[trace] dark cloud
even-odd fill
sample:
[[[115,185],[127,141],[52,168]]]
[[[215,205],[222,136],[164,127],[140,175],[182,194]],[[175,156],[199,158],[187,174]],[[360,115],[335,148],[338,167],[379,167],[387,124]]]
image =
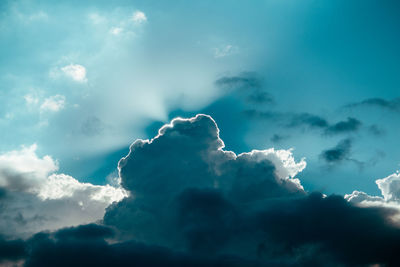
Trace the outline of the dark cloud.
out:
[[[215,82],[217,86],[230,88],[231,89],[238,89],[261,88],[262,86],[262,82],[260,78],[255,74],[257,73],[249,72],[245,72],[241,74],[236,76],[229,76],[220,78]]]
[[[290,178],[305,167],[300,163],[294,163],[289,151],[254,151],[237,155],[225,150],[215,122],[209,116],[199,115],[190,119],[174,119],[172,123],[161,128],[157,137],[151,140],[137,140],[131,145],[129,154],[118,163],[123,186],[130,191],[131,196],[109,207],[103,221],[104,225],[92,224],[58,230],[52,233],[38,233],[25,242],[19,241],[7,241],[7,245],[19,244],[7,254],[11,260],[24,259],[26,267],[67,266],[370,266],[376,264],[384,266],[399,266],[400,260],[396,253],[400,247],[400,228],[391,219],[398,214],[396,210],[382,207],[358,207],[339,196],[325,196],[319,193],[306,194],[298,180]],[[335,148],[344,150],[351,145],[351,140],[345,139]],[[334,161],[347,158],[330,151],[330,159]]]
[[[320,116],[308,113],[288,113],[269,111],[261,111],[254,109],[249,109],[244,111],[244,114],[249,117],[255,119],[264,119],[272,121],[277,123],[284,127],[290,127],[288,128],[298,127],[303,127],[305,126],[311,128],[325,128],[329,126],[328,121],[324,118]]]
[[[191,189],[181,194],[179,200],[177,227],[187,236],[190,243],[188,249],[178,252],[170,248],[131,241],[117,242],[108,242],[106,238],[113,238],[108,234],[114,232],[109,227],[97,225],[86,225],[59,231],[55,233],[41,233],[28,240],[29,254],[26,260],[26,267],[47,266],[227,266],[369,266],[375,264],[384,264],[384,266],[398,266],[400,261],[396,253],[400,247],[400,229],[387,219],[396,214],[394,210],[381,208],[362,208],[354,206],[339,196],[325,197],[317,192],[306,197],[275,199],[256,209],[247,210],[228,200],[220,191],[205,189]],[[222,244],[229,248],[218,254]]]
[[[400,229],[390,223],[390,218],[397,213],[392,210],[381,208],[360,208],[349,203],[339,196],[325,197],[318,193],[308,195],[289,179],[280,179],[278,174],[282,167],[272,158],[265,158],[259,153],[249,153],[236,156],[229,152],[222,150],[224,144],[218,137],[218,130],[214,122],[208,116],[198,116],[189,120],[176,120],[171,124],[161,129],[158,137],[150,141],[139,140],[132,145],[128,156],[121,160],[119,166],[123,185],[134,195],[109,208],[104,219],[105,223],[119,229],[124,237],[129,236],[149,245],[165,246],[172,250],[179,250],[204,259],[209,257],[217,258],[223,255],[234,255],[239,258],[269,265],[286,266],[358,266],[382,263],[388,266],[396,266],[399,262],[392,252],[397,249],[400,238]],[[351,144],[350,139],[345,139],[333,150],[325,153],[327,158],[332,161],[347,159]]]
[[[391,225],[387,218],[397,213],[392,210],[380,208],[360,208],[351,205],[340,196],[334,196],[324,197],[320,194],[312,194],[305,198],[297,200],[282,201],[279,205],[274,205],[259,214],[257,218],[260,227],[267,233],[268,239],[267,243],[262,247],[267,254],[270,245],[281,253],[295,257],[303,257],[302,261],[307,266],[313,265],[322,266],[337,266],[342,264],[346,266],[368,266],[374,264],[383,264],[387,266],[397,266],[400,260],[393,251],[399,250],[400,230],[396,225]],[[311,265],[309,261],[315,261]]]
[[[271,138],[270,140],[274,143],[279,143],[283,141],[284,140],[289,138],[289,136],[287,135],[274,134]]]
[[[391,100],[387,100],[380,98],[370,98],[359,102],[350,104],[345,106],[347,108],[366,107],[376,107],[386,109],[397,112],[400,111],[400,98],[398,98]]]
[[[274,102],[273,98],[264,88],[262,79],[255,73],[251,72],[245,72],[235,76],[228,76],[220,78],[214,82],[218,87],[238,93],[242,97],[249,103],[258,104],[270,104]]]
[[[219,131],[215,123],[209,116],[200,115],[189,120],[177,119],[170,124],[161,128],[159,136],[150,141],[137,140],[131,146],[129,155],[119,162],[120,174],[124,188],[131,191],[133,197],[124,200],[109,208],[104,218],[105,222],[116,227],[125,232],[125,236],[133,236],[139,240],[161,245],[172,245],[180,247],[187,242],[184,235],[171,231],[170,226],[174,224],[172,210],[176,210],[179,205],[178,199],[181,193],[190,188],[207,188],[218,189],[231,198],[243,204],[249,205],[254,202],[259,203],[264,199],[304,195],[304,191],[297,181],[289,178],[290,174],[274,151],[257,151],[236,155],[232,152],[222,150],[223,143],[219,136]],[[296,164],[288,161],[295,173],[303,168],[303,163]]]
[[[334,124],[330,126],[326,129],[326,133],[329,134],[336,134],[353,132],[358,131],[362,124],[361,121],[358,120],[354,118],[349,117],[346,121],[341,121]]]
[[[9,261],[15,261],[23,259],[26,257],[26,245],[24,241],[22,240],[8,240],[3,237],[4,236],[0,236],[0,265],[5,263]]]
[[[53,233],[41,233],[34,236],[27,242],[30,252],[25,265],[26,267],[81,266],[119,266],[123,267],[130,266],[261,266],[261,262],[242,259],[234,256],[225,255],[221,255],[217,257],[211,256],[202,256],[184,252],[176,252],[164,247],[156,246],[151,246],[133,241],[121,242],[107,242],[103,233],[112,231],[109,227],[91,224],[67,229],[67,233],[63,230]],[[100,232],[99,235],[93,235],[93,231]]]
[[[344,139],[339,142],[336,146],[330,149],[325,150],[321,153],[320,157],[329,163],[336,163],[341,162],[345,160],[348,160],[350,155],[352,144],[352,143],[351,139]]]
[[[381,136],[385,134],[385,130],[384,130],[377,125],[374,124],[374,125],[369,126],[368,129],[370,133],[376,136]]]
[[[274,101],[271,95],[268,93],[264,91],[257,91],[251,94],[247,97],[247,101],[251,103],[259,104],[274,103]]]
[[[323,130],[323,133],[331,135],[349,133],[358,131],[362,127],[362,122],[357,119],[349,117],[344,121],[340,121],[334,124],[330,124],[328,120],[318,115],[307,113],[287,113],[268,111],[261,111],[254,109],[248,109],[243,112],[247,117],[255,119],[264,119],[272,121],[279,124],[284,127],[292,128],[296,127],[298,128],[302,128],[306,127],[312,129],[319,129]]]
[[[5,188],[1,187],[0,188],[0,204],[2,199],[6,198],[7,194],[7,190]]]
[[[292,118],[290,119],[291,121],[289,124],[290,127],[301,126],[299,125],[304,125],[308,126],[312,128],[324,128],[329,126],[328,121],[320,116],[307,113],[302,113],[300,114],[294,114]]]

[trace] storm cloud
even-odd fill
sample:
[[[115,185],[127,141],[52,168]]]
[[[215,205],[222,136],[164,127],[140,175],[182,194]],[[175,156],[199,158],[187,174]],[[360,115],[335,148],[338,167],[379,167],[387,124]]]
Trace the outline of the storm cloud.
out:
[[[159,134],[153,140],[138,140],[132,144],[129,154],[119,162],[119,168],[123,187],[131,192],[131,197],[111,206],[104,217],[104,224],[117,228],[119,238],[132,239],[153,246],[160,246],[194,255],[216,259],[224,255],[234,255],[242,260],[278,266],[310,266],[365,265],[381,263],[394,267],[400,261],[391,253],[399,247],[400,230],[392,220],[398,213],[397,209],[386,207],[360,207],[347,201],[341,196],[325,196],[319,193],[306,193],[295,176],[306,166],[303,162],[296,163],[289,151],[278,151],[268,150],[239,154],[223,150],[223,143],[219,136],[219,129],[210,117],[202,115],[189,119],[176,119],[160,129]],[[338,145],[345,151],[351,142],[346,139]],[[331,160],[340,160],[347,156],[334,154]]]
[[[157,266],[161,265],[176,266],[365,266],[376,264],[397,267],[400,262],[395,253],[400,247],[400,230],[397,218],[400,209],[392,205],[363,205],[348,196],[327,195],[306,192],[296,177],[306,166],[304,159],[296,162],[290,150],[256,150],[240,154],[224,150],[224,143],[219,137],[219,130],[213,119],[205,114],[188,119],[177,118],[160,129],[157,136],[150,140],[137,140],[132,144],[128,155],[120,160],[118,167],[123,188],[130,192],[130,196],[109,206],[102,222],[61,229],[53,232],[38,233],[26,240],[6,240],[3,245],[15,252],[4,260],[21,263],[28,267],[45,266]],[[385,198],[375,197],[375,201],[398,202],[398,174],[376,181]]]

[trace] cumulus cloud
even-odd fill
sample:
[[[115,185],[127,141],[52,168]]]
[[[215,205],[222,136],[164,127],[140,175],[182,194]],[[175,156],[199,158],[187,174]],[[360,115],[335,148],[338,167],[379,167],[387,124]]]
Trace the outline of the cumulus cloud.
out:
[[[132,238],[150,245],[158,245],[189,252],[193,255],[216,258],[222,255],[230,255],[264,264],[296,266],[345,265],[365,265],[379,263],[391,265],[399,262],[390,252],[400,240],[400,229],[388,222],[399,213],[388,207],[359,207],[340,196],[326,196],[318,193],[308,194],[295,177],[306,165],[304,161],[295,162],[290,150],[262,150],[239,154],[223,150],[224,144],[219,137],[219,129],[209,116],[199,115],[190,119],[176,119],[160,129],[159,133],[153,140],[138,140],[132,144],[129,154],[119,162],[119,168],[122,185],[132,193],[131,197],[111,206],[104,217],[104,224],[116,227],[124,238]]]
[[[38,157],[36,153],[37,145],[32,146],[0,154],[0,186],[2,193],[0,215],[0,233],[17,236],[25,236],[41,230],[52,230],[62,227],[92,222],[102,218],[106,207],[113,202],[119,201],[127,195],[123,189],[107,185],[101,186],[88,183],[82,183],[72,177],[65,174],[54,173],[58,170],[58,163],[49,156]]]
[[[255,203],[261,203],[264,199],[301,195],[305,193],[300,181],[294,177],[306,167],[305,160],[296,163],[290,150],[255,150],[237,155],[233,152],[223,150],[225,144],[219,137],[219,130],[211,117],[204,115],[199,115],[190,119],[175,119],[169,124],[161,128],[158,135],[153,140],[137,140],[131,145],[129,155],[119,161],[119,169],[122,186],[131,192],[132,197],[111,207],[105,216],[105,223],[116,225],[122,230],[126,230],[127,235],[133,236],[142,241],[152,241],[157,244],[173,243],[179,235],[171,236],[172,232],[165,227],[159,225],[160,219],[167,224],[171,218],[170,209],[176,208],[174,202],[187,190],[193,188],[206,189],[216,193],[222,192],[241,205],[251,205]]]
[[[37,234],[25,241],[6,240],[5,245],[17,244],[14,257],[6,260],[23,260],[26,266],[86,266],[90,264],[98,266],[157,266],[161,265],[178,266],[368,266],[373,265],[398,266],[400,262],[393,252],[397,250],[400,239],[400,228],[391,220],[400,213],[390,206],[376,205],[364,206],[347,198],[305,192],[296,176],[306,165],[304,159],[296,163],[290,150],[254,150],[247,153],[237,154],[224,150],[224,143],[219,137],[219,130],[211,116],[198,115],[189,119],[176,119],[161,128],[157,136],[150,140],[137,140],[132,144],[128,155],[120,160],[118,167],[122,186],[132,194],[128,197],[108,207],[102,223],[85,225]],[[385,197],[380,197],[381,201],[397,201],[399,174],[377,181]],[[83,186],[72,181],[68,187],[47,191],[47,199],[71,196]],[[1,202],[7,197],[5,193],[0,192]],[[354,194],[365,198],[365,194],[358,192]],[[60,177],[64,181],[72,178]]]
[[[42,111],[49,111],[56,112],[62,110],[65,106],[66,99],[65,96],[61,95],[55,95],[48,98],[44,99],[43,103],[41,104],[40,109]]]
[[[65,75],[69,77],[75,81],[80,82],[85,82],[87,81],[86,74],[86,69],[84,66],[77,64],[70,64],[61,68]]]
[[[345,197],[349,202],[356,203],[362,206],[383,206],[400,210],[400,172],[395,173],[390,175],[386,177],[381,179],[377,179],[375,182],[381,192],[381,196],[371,196],[364,192],[355,190],[350,194],[345,195]]]
[[[144,12],[140,11],[135,11],[132,16],[132,20],[136,23],[143,23],[147,21],[147,17]]]

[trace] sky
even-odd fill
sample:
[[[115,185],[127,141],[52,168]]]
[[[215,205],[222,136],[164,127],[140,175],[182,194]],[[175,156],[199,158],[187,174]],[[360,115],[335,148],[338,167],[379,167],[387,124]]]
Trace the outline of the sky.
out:
[[[194,265],[251,266],[365,266],[376,264],[383,266],[398,266],[399,260],[390,255],[400,241],[400,154],[398,147],[400,104],[400,34],[400,5],[394,1],[353,0],[319,1],[312,0],[214,1],[145,1],[127,0],[105,1],[74,1],[5,0],[0,2],[0,218],[0,266],[61,266],[60,259],[68,266],[106,265],[125,266],[136,262],[139,266],[156,266],[165,261],[172,266]],[[377,231],[373,234],[368,231],[371,227]]]

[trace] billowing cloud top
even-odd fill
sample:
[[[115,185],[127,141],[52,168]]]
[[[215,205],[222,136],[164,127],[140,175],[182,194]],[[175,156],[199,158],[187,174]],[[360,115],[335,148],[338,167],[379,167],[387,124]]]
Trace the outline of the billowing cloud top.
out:
[[[28,147],[24,147],[20,150],[11,151],[0,155],[0,233],[13,237],[18,236],[26,237],[36,232],[46,230],[53,230],[63,227],[92,222],[101,219],[107,206],[113,202],[119,201],[127,195],[123,189],[107,185],[101,186],[88,183],[82,183],[68,175],[55,172],[59,169],[57,161],[49,156],[40,157],[36,154],[37,144]]]
[[[326,196],[319,193],[307,193],[295,176],[307,166],[304,160],[296,162],[290,150],[256,150],[240,154],[224,150],[224,144],[219,135],[219,130],[213,119],[206,115],[198,115],[189,119],[178,118],[161,128],[157,136],[150,140],[137,140],[131,145],[129,154],[120,160],[118,168],[122,187],[132,194],[108,207],[102,222],[37,234],[25,241],[0,239],[0,249],[7,249],[15,254],[0,255],[0,260],[14,261],[20,259],[28,266],[85,266],[92,264],[99,266],[158,266],[162,264],[173,266],[366,266],[373,264],[384,264],[388,266],[398,266],[400,260],[392,253],[397,250],[400,237],[400,229],[393,219],[399,212],[391,206],[397,198],[397,185],[399,178],[397,174],[377,181],[384,198],[364,195],[368,200],[387,204],[361,205],[346,196],[349,201],[340,196]],[[58,215],[59,206],[50,201],[64,199],[73,203],[59,202],[76,210],[81,200],[112,202],[106,196],[121,189],[82,184],[63,174],[50,174],[57,166],[50,158],[35,159],[34,146],[28,150],[33,161],[40,162],[46,176],[41,191],[35,196],[51,203],[39,208],[54,207],[48,212]],[[87,212],[97,210],[95,203],[85,206]],[[361,197],[363,192],[355,192],[353,198]],[[14,152],[9,155],[17,155],[21,152]]]
[[[219,130],[214,120],[209,116],[201,114],[189,119],[177,118],[160,129],[158,135],[151,140],[137,140],[131,145],[129,154],[119,162],[119,168],[122,186],[131,192],[131,198],[121,202],[109,210],[105,217],[106,223],[118,225],[121,230],[125,229],[128,235],[147,242],[151,241],[157,244],[170,244],[175,238],[169,235],[170,230],[159,225],[160,220],[167,221],[171,219],[171,211],[179,199],[184,196],[187,190],[209,190],[222,193],[235,203],[255,208],[266,199],[305,195],[305,193],[298,179],[294,178],[296,174],[303,170],[306,165],[305,160],[296,163],[290,151],[282,150],[255,150],[251,152],[237,155],[233,152],[223,150],[225,144],[219,137]]]

